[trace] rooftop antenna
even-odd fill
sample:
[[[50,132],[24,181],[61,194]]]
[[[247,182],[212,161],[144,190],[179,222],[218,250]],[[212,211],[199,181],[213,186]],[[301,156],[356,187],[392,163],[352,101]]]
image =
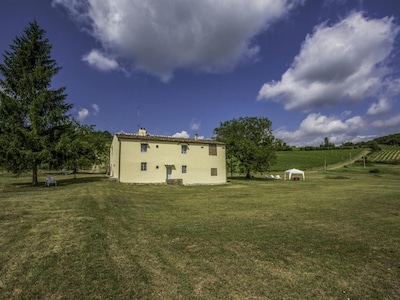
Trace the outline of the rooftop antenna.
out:
[[[140,126],[140,107],[138,104],[137,109],[137,120],[138,124],[137,122],[138,131],[141,127]]]

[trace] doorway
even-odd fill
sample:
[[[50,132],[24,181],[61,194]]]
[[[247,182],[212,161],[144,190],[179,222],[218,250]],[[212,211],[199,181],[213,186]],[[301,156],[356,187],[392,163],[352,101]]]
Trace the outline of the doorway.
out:
[[[172,178],[172,166],[166,166],[166,172],[167,176],[166,174],[167,180],[173,179]]]

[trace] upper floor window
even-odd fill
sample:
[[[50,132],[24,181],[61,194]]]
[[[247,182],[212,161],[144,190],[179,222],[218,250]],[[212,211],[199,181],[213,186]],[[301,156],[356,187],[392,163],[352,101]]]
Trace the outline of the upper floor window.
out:
[[[217,145],[215,144],[209,144],[209,155],[217,155]]]
[[[141,152],[147,152],[148,146],[148,144],[144,143],[142,143],[141,146]]]
[[[186,154],[188,149],[188,146],[186,145],[182,145],[181,148],[181,152],[182,154]]]

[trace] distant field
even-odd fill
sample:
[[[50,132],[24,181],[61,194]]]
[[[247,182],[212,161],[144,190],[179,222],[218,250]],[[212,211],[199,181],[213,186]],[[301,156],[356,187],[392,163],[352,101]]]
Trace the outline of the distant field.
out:
[[[180,186],[119,184],[99,175],[56,176],[59,185],[55,187],[31,187],[29,174],[16,178],[7,174],[0,174],[0,299],[400,299],[399,281],[400,209],[400,171],[397,167],[386,165],[379,168],[379,173],[370,173],[371,168],[349,167],[334,171],[306,171],[306,181],[261,180],[230,179],[229,184],[217,186]]]
[[[400,148],[399,146],[395,146],[381,145],[382,150],[380,151],[374,152],[367,156],[368,160],[369,161],[377,163],[396,163],[400,164]]]
[[[346,149],[324,150],[302,151],[277,151],[277,163],[270,167],[271,171],[283,171],[288,169],[295,168],[305,170],[320,169],[324,167],[325,161],[328,167],[335,164],[342,163],[349,163],[351,158],[353,159],[362,153],[366,149],[361,148],[359,149]]]

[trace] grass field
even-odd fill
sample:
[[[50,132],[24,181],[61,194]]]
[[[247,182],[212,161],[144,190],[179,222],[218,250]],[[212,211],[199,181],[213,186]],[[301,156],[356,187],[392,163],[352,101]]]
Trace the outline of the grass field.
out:
[[[7,174],[0,175],[0,299],[400,299],[400,168],[393,166],[374,166],[380,173],[369,173],[370,169],[351,167],[329,172],[315,171],[306,173],[307,181],[300,182],[234,179],[222,186],[179,186],[118,184],[100,175],[57,176],[59,185],[55,187],[30,187],[30,176],[15,178]]]
[[[357,149],[338,149],[330,150],[294,151],[277,151],[277,163],[269,168],[270,170],[275,172],[278,171],[283,171],[288,169],[295,168],[304,170],[321,169],[324,167],[325,163],[329,167],[336,164],[341,163],[345,164],[349,163],[356,157],[361,156],[359,155],[367,150],[364,148]]]

